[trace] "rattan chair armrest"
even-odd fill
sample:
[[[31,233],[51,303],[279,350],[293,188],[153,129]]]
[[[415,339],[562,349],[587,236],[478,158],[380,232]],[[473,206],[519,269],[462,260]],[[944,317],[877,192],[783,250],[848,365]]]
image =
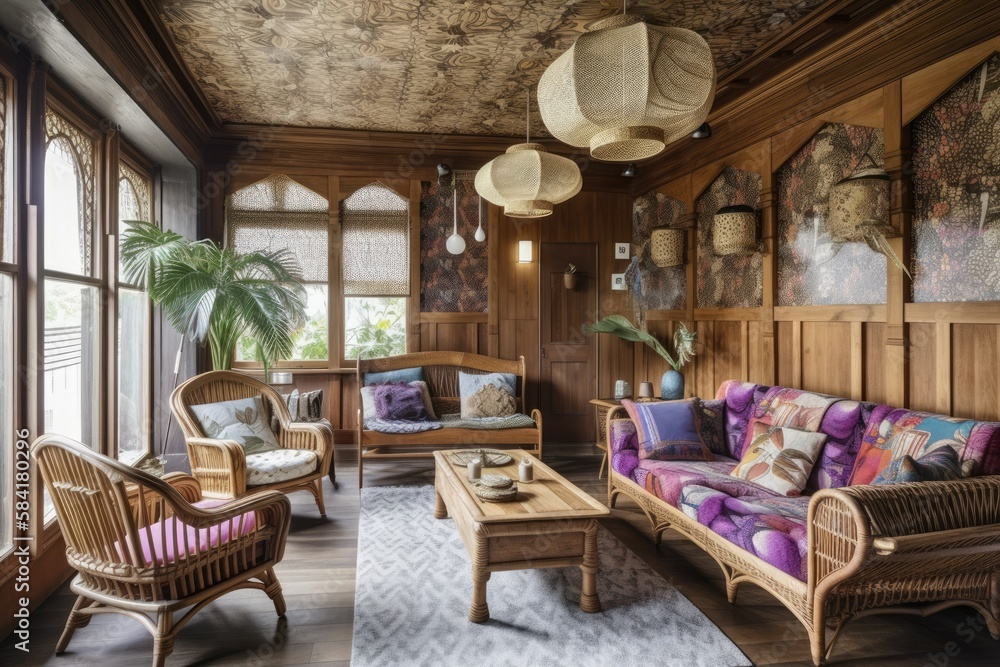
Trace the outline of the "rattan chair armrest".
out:
[[[241,444],[235,441],[196,437],[187,437],[186,443],[192,474],[201,484],[203,492],[210,495],[225,495],[232,497],[243,495],[246,491],[246,454]]]
[[[537,428],[542,430],[543,422],[542,412],[538,409],[533,409],[530,415],[535,422]]]
[[[241,516],[252,511],[258,512],[268,519],[266,523],[270,525],[279,525],[290,518],[290,502],[286,494],[280,491],[263,491],[249,494],[213,508],[200,508],[190,505],[178,506],[174,508],[175,516],[184,523],[197,528],[210,527]]]
[[[282,448],[293,449],[302,449],[316,452],[321,459],[320,470],[328,470],[333,453],[332,436],[332,429],[318,423],[304,422],[290,422],[282,429],[279,439]]]

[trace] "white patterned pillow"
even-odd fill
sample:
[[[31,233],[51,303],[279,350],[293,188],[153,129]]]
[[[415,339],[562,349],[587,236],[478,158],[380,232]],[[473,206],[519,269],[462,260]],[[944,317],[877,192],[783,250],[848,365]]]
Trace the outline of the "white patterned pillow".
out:
[[[211,438],[223,440],[234,440],[242,445],[247,454],[270,451],[280,447],[272,430],[264,418],[263,403],[260,395],[252,398],[190,406],[206,435]]]
[[[516,375],[503,373],[471,374],[459,371],[459,385],[461,401],[461,418],[468,419],[491,417],[505,417],[516,413],[517,407],[515,398],[516,384]]]
[[[312,450],[280,449],[248,455],[246,458],[247,486],[257,486],[276,483],[304,476],[315,471],[318,460],[318,454]]]

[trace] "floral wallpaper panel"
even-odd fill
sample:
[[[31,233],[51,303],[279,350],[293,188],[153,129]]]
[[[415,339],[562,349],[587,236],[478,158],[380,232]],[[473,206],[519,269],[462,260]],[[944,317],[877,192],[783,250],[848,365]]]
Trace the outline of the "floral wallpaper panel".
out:
[[[713,253],[713,227],[715,213],[724,206],[748,205],[759,211],[760,204],[761,176],[755,173],[726,167],[696,202],[698,244],[698,253],[696,273],[697,307],[702,308],[738,308],[759,307],[763,305],[763,254],[719,256]]]
[[[979,66],[917,118],[911,127],[914,169],[914,214],[912,226],[912,295],[915,302],[1000,301],[1000,54],[996,54]]]
[[[884,139],[882,129],[840,124],[827,124],[775,173],[778,198],[778,285],[777,306],[881,304],[886,302],[886,261],[884,256],[871,250],[865,243],[833,243],[827,227],[829,193],[835,184],[856,170],[867,153],[878,166],[883,165]]]
[[[632,298],[636,324],[642,321],[642,313],[649,310],[676,310],[686,308],[687,286],[686,265],[661,268],[653,263],[650,251],[650,232],[654,227],[675,225],[686,212],[686,205],[679,200],[654,192],[635,198],[633,209],[633,226],[632,235],[633,257],[626,275]]]
[[[471,180],[460,176],[457,180],[458,208],[458,230],[466,242],[466,249],[461,255],[453,255],[446,250],[447,239],[453,233],[454,191],[450,184],[443,186],[430,182],[422,182],[420,210],[420,247],[421,251],[420,270],[421,312],[486,312],[488,303],[488,238],[483,242],[478,242],[473,238],[479,222],[480,199]],[[487,228],[487,202],[482,203],[483,229]]]

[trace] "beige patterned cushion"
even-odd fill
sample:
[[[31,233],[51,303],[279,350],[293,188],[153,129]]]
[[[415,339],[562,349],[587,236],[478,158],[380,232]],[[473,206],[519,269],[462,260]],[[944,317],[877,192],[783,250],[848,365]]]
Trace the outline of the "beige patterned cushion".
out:
[[[255,486],[271,484],[304,476],[315,471],[318,461],[318,455],[313,450],[279,449],[246,456],[247,486]]]

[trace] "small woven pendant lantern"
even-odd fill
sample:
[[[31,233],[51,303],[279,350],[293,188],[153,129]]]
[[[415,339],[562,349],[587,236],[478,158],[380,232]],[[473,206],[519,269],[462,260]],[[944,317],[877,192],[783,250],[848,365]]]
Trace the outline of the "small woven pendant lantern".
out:
[[[676,266],[684,264],[685,229],[680,228],[658,227],[651,230],[650,239],[650,253],[653,263],[657,266],[663,268]]]
[[[688,29],[648,25],[637,15],[618,15],[598,22],[547,68],[540,79],[538,91],[539,107],[544,123],[553,136],[570,145],[589,148],[593,158],[612,161],[633,162],[657,155],[669,143],[689,135],[706,120],[713,101],[716,83],[716,71],[710,48],[700,35]]]
[[[745,255],[757,253],[757,216],[753,208],[747,205],[735,205],[720,208],[714,216],[712,232],[713,250],[716,255]]]
[[[505,153],[487,163],[476,173],[475,186],[478,195],[496,205],[504,207],[504,214],[509,217],[522,218],[535,218],[551,215],[553,206],[574,197],[582,189],[582,179],[578,165],[570,159],[548,153],[543,145],[530,142],[530,128],[526,135],[526,143],[510,146]],[[530,96],[526,113],[530,122]]]

